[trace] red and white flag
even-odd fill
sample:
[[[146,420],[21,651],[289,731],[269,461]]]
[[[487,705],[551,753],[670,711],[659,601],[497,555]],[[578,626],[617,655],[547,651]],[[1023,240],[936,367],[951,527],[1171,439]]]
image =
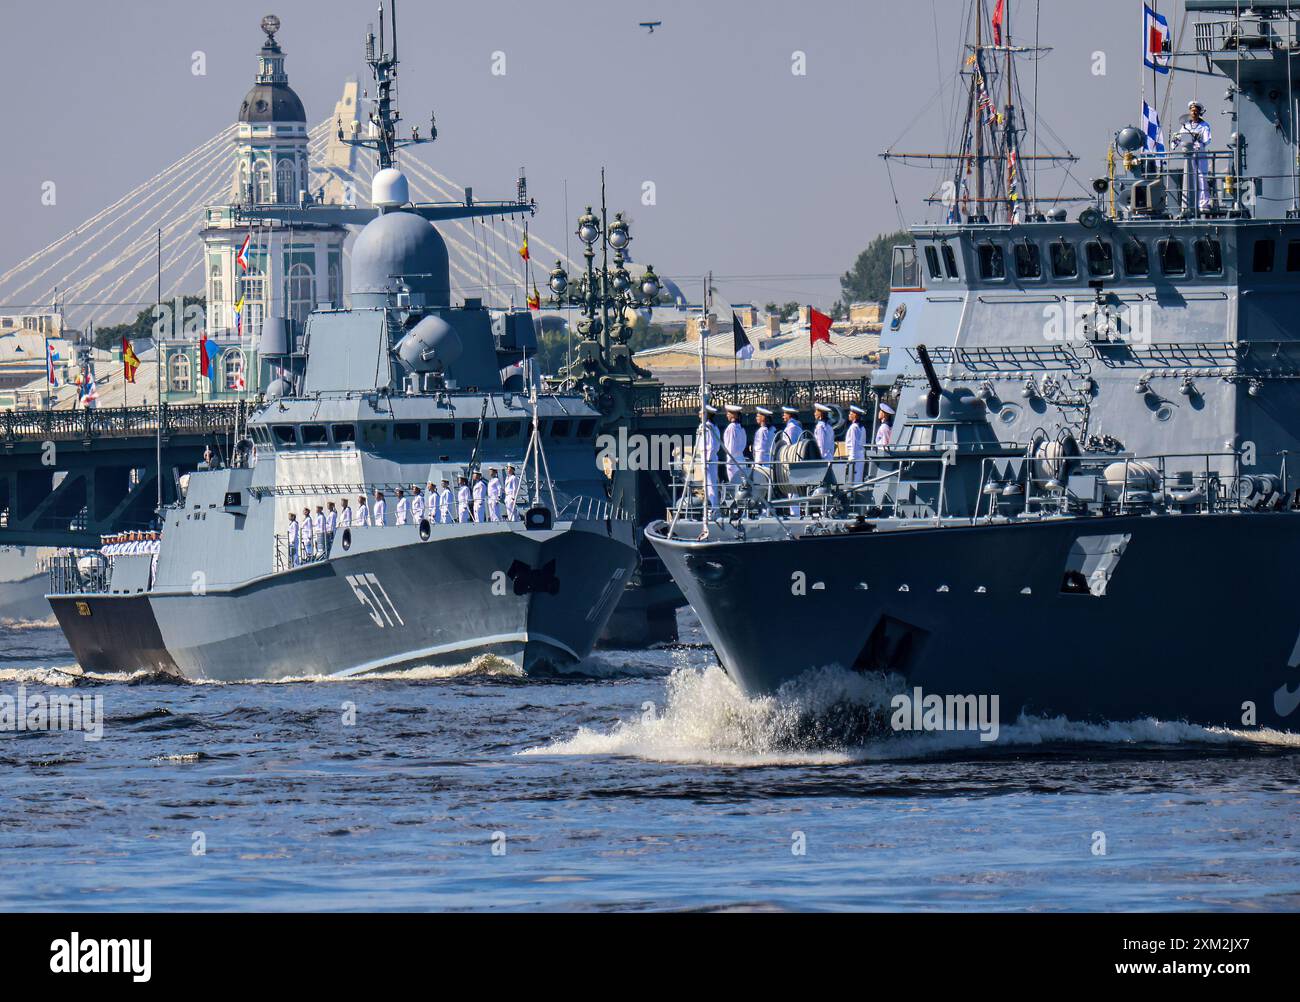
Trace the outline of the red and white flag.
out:
[[[1169,25],[1165,18],[1148,6],[1144,5],[1144,21],[1143,25],[1144,45],[1144,65],[1160,73],[1169,73],[1172,47]]]
[[[249,259],[248,254],[251,242],[251,230],[246,236],[236,255],[236,260],[242,271],[247,272],[249,269]]]

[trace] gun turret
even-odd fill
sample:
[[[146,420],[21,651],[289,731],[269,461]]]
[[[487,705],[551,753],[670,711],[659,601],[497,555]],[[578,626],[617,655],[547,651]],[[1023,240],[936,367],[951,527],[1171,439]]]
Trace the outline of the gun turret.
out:
[[[939,413],[939,401],[942,394],[942,388],[932,361],[925,345],[917,344],[917,355],[929,382],[930,388],[927,398],[927,416],[935,419]]]

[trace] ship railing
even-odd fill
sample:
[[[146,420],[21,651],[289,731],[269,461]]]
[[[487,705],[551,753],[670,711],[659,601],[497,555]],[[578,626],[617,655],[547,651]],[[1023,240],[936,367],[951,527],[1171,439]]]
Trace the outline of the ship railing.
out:
[[[1270,55],[1274,49],[1285,54],[1297,45],[1297,26],[1292,17],[1264,19],[1253,17],[1211,21],[1200,21],[1195,24],[1195,47],[1198,54],[1207,55],[1223,52],[1256,53],[1262,57]],[[1243,3],[1242,10],[1248,10],[1251,5]]]
[[[557,502],[559,509],[554,516],[555,521],[567,521],[590,520],[594,521],[617,520],[627,520],[628,516],[622,507],[614,504],[608,499],[582,495],[567,496],[557,495]]]
[[[109,563],[99,558],[95,551],[69,551],[56,554],[45,559],[43,564],[48,576],[50,594],[101,594],[109,591]]]
[[[1123,208],[1133,216],[1161,216],[1174,215],[1191,219],[1241,213],[1249,196],[1243,191],[1237,150],[1197,150],[1189,137],[1170,136],[1166,153],[1138,153],[1125,162],[1135,164],[1141,176],[1139,183],[1130,192],[1130,203]],[[1202,264],[1199,270],[1214,271],[1212,267]],[[1221,260],[1216,267],[1222,271]]]
[[[300,534],[297,543],[292,542],[288,533],[277,533],[274,537],[274,563],[276,572],[325,561],[328,557],[332,546],[334,534],[327,533],[322,537],[311,536],[308,541]]]

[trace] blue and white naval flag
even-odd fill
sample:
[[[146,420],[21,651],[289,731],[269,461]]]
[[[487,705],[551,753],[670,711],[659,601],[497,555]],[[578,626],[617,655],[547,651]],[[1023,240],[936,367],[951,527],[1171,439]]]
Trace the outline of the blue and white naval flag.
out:
[[[1144,45],[1144,65],[1160,73],[1169,73],[1172,47],[1168,22],[1163,16],[1144,4],[1144,21],[1143,25]]]
[[[1164,154],[1166,150],[1163,133],[1160,124],[1157,111],[1143,100],[1142,122],[1145,139],[1144,151],[1148,153]]]

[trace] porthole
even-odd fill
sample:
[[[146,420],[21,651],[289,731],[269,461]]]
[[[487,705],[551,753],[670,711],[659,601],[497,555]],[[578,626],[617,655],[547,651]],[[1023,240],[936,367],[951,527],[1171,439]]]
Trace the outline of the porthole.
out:
[[[341,546],[344,551],[349,550],[352,542],[351,532],[350,528],[345,528],[342,533],[341,538]]]

